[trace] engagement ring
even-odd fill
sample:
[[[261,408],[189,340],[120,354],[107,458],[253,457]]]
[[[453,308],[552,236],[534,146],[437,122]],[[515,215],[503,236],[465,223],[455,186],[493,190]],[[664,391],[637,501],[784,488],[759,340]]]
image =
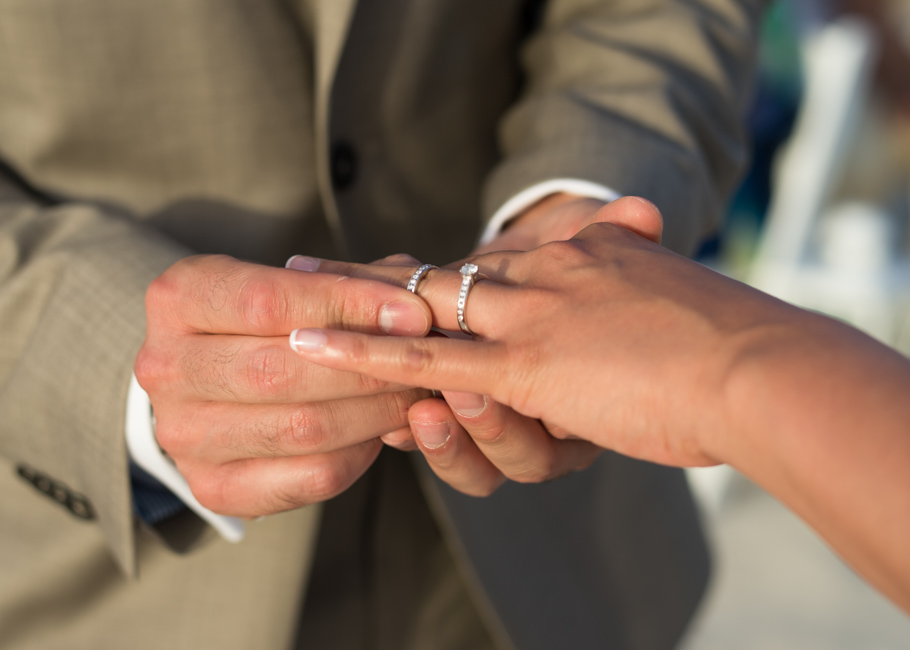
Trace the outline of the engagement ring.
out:
[[[462,274],[462,282],[457,303],[457,321],[461,330],[468,335],[474,336],[474,334],[469,328],[465,320],[465,307],[468,294],[475,283],[477,274],[479,269],[477,265],[468,263],[463,265],[459,272]]]

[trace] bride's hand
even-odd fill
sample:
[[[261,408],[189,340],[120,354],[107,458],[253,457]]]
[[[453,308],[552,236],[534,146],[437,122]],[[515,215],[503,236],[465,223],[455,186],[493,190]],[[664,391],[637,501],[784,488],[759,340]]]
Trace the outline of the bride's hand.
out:
[[[722,399],[727,375],[750,331],[771,324],[784,305],[672,253],[622,227],[599,222],[569,241],[552,243],[526,253],[490,253],[473,259],[488,280],[478,282],[468,297],[465,320],[481,340],[401,339],[322,330],[298,331],[295,347],[312,362],[406,384],[448,391],[482,393],[529,418],[540,419],[550,434],[560,439],[581,438],[634,457],[672,465],[705,465],[717,462],[707,433],[722,429],[717,399]],[[455,304],[462,276],[453,270],[429,272],[418,290],[433,312],[435,327],[457,331]],[[319,270],[404,284],[414,269],[402,267],[366,267],[328,262]],[[622,211],[624,219],[660,217],[651,203],[632,198],[618,200],[604,209]],[[731,311],[730,300],[739,304]]]

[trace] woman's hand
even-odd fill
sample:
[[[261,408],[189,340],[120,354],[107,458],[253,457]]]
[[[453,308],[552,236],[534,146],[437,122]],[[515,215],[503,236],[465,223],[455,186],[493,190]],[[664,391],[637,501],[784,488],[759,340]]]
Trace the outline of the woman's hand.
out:
[[[559,439],[580,438],[628,455],[670,465],[709,465],[720,461],[712,453],[708,432],[722,430],[723,408],[718,408],[730,367],[753,328],[773,322],[775,310],[786,306],[674,254],[624,227],[598,222],[570,241],[551,243],[527,253],[494,253],[472,258],[486,277],[470,291],[465,319],[480,341],[372,337],[346,332],[315,330],[297,332],[297,350],[314,363],[415,386],[485,395],[529,418],[541,420],[548,433]],[[455,271],[431,271],[420,284],[419,294],[432,309],[435,327],[456,331],[455,304],[462,277]],[[413,267],[370,267],[324,262],[319,271],[405,284]],[[654,205],[640,199],[626,198],[603,208],[605,220],[633,224],[661,219]],[[714,308],[719,300],[726,309]]]
[[[845,324],[792,307],[678,256],[619,226],[598,222],[569,241],[547,244],[527,253],[493,253],[472,259],[489,280],[478,282],[468,297],[465,319],[480,340],[410,339],[314,329],[298,331],[294,345],[308,360],[335,369],[359,372],[387,381],[444,390],[483,393],[529,418],[539,418],[549,433],[558,438],[581,438],[634,457],[680,467],[727,462],[774,494],[814,527],[848,563],[910,612],[910,565],[905,544],[910,535],[910,437],[906,423],[910,421],[910,361]],[[435,327],[456,329],[455,301],[462,278],[454,271],[432,271],[418,291],[433,313]],[[324,269],[399,283],[409,276],[410,268],[331,267]],[[655,210],[648,204],[627,199],[611,203],[608,210]]]
[[[521,414],[486,395],[469,391],[442,391],[442,399],[425,399],[412,404],[408,412],[410,427],[383,436],[382,440],[387,444],[403,450],[420,449],[437,475],[461,492],[481,496],[492,493],[506,478],[521,482],[539,482],[586,468],[600,452],[600,448],[581,440],[559,440],[551,436],[539,420]],[[484,251],[531,249],[549,241],[569,239],[581,229],[593,223],[613,222],[656,241],[660,240],[663,225],[659,213],[647,202],[632,199],[627,204],[645,209],[606,209],[604,202],[558,193],[540,201],[513,220],[500,236],[485,245]],[[369,266],[398,266],[394,279],[380,275],[381,279],[404,285],[419,262],[408,255],[395,255]],[[365,267],[321,261],[319,271],[349,275],[364,275]],[[312,271],[314,260],[310,260],[304,269]],[[458,269],[462,261],[448,266]],[[295,268],[298,264],[292,259],[289,264]]]

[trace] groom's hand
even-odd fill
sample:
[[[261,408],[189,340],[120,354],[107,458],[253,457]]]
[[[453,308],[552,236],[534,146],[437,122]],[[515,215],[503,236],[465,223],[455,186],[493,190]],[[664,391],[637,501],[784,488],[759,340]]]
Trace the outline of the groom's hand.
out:
[[[291,509],[331,498],[347,488],[370,466],[381,447],[379,436],[407,427],[409,407],[429,392],[393,386],[358,375],[330,370],[306,362],[288,347],[288,335],[297,327],[339,328],[404,336],[424,336],[432,320],[423,300],[379,281],[363,290],[334,276],[261,266],[222,256],[198,256],[179,261],[151,284],[146,295],[147,337],[134,365],[137,379],[150,396],[156,419],[156,435],[161,448],[173,458],[199,502],[220,514],[250,517]]]
[[[474,254],[511,250],[528,251],[552,241],[562,241],[570,239],[586,227],[595,223],[611,223],[622,226],[656,243],[660,243],[663,225],[658,212],[647,210],[603,210],[607,204],[602,201],[558,192],[543,199],[506,224],[499,236],[477,248]],[[629,197],[626,201],[646,201],[636,197]]]

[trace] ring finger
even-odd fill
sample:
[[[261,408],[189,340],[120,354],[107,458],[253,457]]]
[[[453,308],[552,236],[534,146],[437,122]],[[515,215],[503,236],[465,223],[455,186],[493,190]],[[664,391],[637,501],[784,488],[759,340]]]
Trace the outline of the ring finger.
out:
[[[508,260],[498,260],[496,271],[486,269],[481,258],[479,262],[480,269],[474,286],[470,287],[465,306],[464,320],[469,323],[470,329],[479,336],[487,337],[502,324],[497,322],[496,315],[500,310],[495,308],[511,295],[510,281],[507,271],[510,267]],[[457,270],[433,268],[423,274],[415,292],[430,306],[433,316],[433,326],[453,332],[459,330],[456,305],[458,297],[464,282],[464,275]],[[378,280],[405,288],[416,270],[416,266],[363,265],[325,260],[320,260],[318,272],[336,274],[359,279]],[[509,254],[496,254],[501,258]]]

